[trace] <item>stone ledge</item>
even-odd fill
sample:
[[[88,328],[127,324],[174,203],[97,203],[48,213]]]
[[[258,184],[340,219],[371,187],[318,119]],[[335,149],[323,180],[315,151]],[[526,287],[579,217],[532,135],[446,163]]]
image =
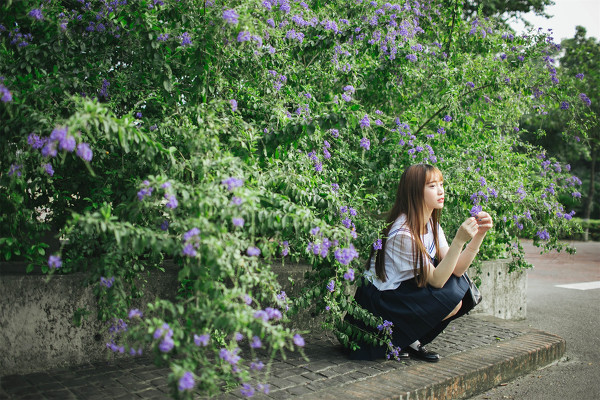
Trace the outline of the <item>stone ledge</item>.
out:
[[[443,358],[436,364],[417,363],[404,369],[394,370],[361,381],[317,391],[302,398],[320,400],[345,398],[362,399],[396,399],[400,400],[437,399],[455,399],[468,398],[503,383],[524,375],[561,358],[566,351],[566,342],[558,336],[533,329],[512,339],[495,344],[480,347]]]

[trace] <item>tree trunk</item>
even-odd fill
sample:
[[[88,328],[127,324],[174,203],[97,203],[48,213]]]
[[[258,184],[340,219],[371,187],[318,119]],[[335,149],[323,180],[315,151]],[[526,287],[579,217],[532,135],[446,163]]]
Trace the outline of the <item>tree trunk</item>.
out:
[[[591,162],[590,179],[587,197],[586,205],[584,211],[583,219],[586,224],[590,219],[591,214],[593,207],[594,196],[595,182],[595,168],[597,157],[597,146],[593,144],[591,151],[592,160]],[[584,241],[588,241],[589,227],[587,223],[586,226],[584,233]]]

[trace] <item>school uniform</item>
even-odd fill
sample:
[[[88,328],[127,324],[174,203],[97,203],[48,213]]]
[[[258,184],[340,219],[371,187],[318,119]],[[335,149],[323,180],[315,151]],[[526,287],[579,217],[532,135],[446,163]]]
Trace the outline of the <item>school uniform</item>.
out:
[[[393,323],[392,330],[392,344],[403,349],[418,339],[423,346],[433,340],[448,324],[450,320],[464,314],[460,312],[451,319],[443,320],[463,298],[468,289],[468,284],[464,278],[452,275],[442,288],[435,288],[431,286],[418,287],[414,277],[414,267],[412,249],[413,236],[406,225],[406,215],[401,215],[392,225],[385,247],[384,260],[388,281],[383,282],[377,278],[375,270],[375,256],[370,261],[370,269],[365,272],[362,282],[357,289],[355,299],[358,304],[375,315]],[[350,352],[350,358],[370,360],[386,357],[387,346],[375,346],[359,341],[360,349]],[[437,264],[435,260],[436,252],[433,231],[429,221],[427,231],[421,238],[433,265]],[[346,321],[362,329],[378,332],[347,314]],[[443,230],[438,226],[438,243],[441,248],[448,246]]]

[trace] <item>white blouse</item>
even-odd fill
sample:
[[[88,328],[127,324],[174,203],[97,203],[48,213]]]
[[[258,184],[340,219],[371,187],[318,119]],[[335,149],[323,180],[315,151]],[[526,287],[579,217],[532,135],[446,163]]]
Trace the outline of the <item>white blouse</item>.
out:
[[[363,275],[380,290],[393,290],[398,288],[403,281],[408,280],[414,277],[414,267],[412,250],[413,236],[406,224],[406,217],[403,213],[396,220],[391,227],[385,247],[384,261],[387,277],[387,281],[383,282],[377,278],[375,268],[375,256],[370,261],[370,269]],[[430,221],[427,226],[427,232],[421,238],[424,246],[431,258],[435,258],[436,252],[434,239]],[[449,247],[441,226],[438,225],[438,244],[440,248]]]

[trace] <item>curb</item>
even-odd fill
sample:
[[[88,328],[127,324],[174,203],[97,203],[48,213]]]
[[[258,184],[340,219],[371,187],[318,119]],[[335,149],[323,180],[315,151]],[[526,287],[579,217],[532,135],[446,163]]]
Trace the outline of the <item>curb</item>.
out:
[[[499,384],[526,374],[560,359],[566,351],[565,340],[555,335],[528,327],[524,324],[483,316],[466,316],[451,323],[448,329],[428,346],[431,350],[440,352],[443,358],[437,363],[409,360],[401,362],[393,361],[360,361],[350,360],[340,344],[325,332],[316,332],[306,337],[306,346],[303,352],[288,353],[286,357],[276,356],[271,363],[271,374],[265,378],[270,387],[269,393],[256,393],[254,398],[267,400],[295,398],[324,400],[331,399],[399,399],[403,400],[428,399],[454,399],[467,398],[483,392]],[[123,358],[24,375],[0,376],[0,399],[75,399],[84,400],[117,399],[167,399],[170,390],[167,381],[170,368],[153,366],[151,358]],[[195,398],[229,400],[242,398],[239,388],[231,388],[227,391],[208,396],[197,392]]]
[[[390,371],[374,377],[342,386],[319,391],[302,397],[305,399],[317,399],[321,400],[345,398],[360,399],[396,399],[400,400],[437,399],[453,399],[468,398],[483,392],[502,383],[526,374],[561,358],[567,349],[565,340],[555,335],[536,330],[531,330],[513,339],[490,345],[469,350],[443,358],[436,364],[420,363],[414,364],[402,369]]]

